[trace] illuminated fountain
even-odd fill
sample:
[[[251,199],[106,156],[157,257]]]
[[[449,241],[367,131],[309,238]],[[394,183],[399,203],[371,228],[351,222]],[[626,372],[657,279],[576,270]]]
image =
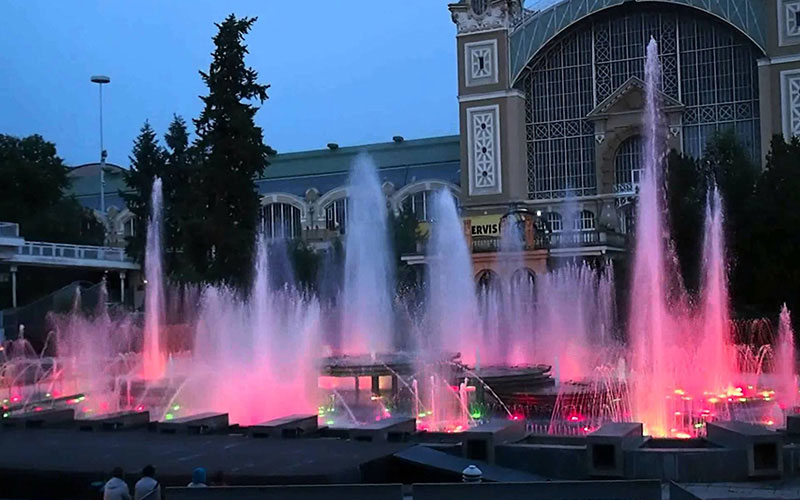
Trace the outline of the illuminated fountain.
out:
[[[163,217],[162,196],[162,182],[160,178],[156,178],[152,186],[151,201],[151,212],[147,230],[145,265],[145,278],[146,282],[144,332],[144,338],[142,352],[142,377],[147,380],[155,380],[163,377],[166,369],[166,352],[161,333],[161,328],[165,325],[164,316],[164,294],[162,256],[162,221]]]

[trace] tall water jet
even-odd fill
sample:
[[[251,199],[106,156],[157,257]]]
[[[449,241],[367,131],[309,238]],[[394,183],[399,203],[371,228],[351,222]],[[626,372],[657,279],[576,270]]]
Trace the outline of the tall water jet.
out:
[[[672,329],[667,311],[666,297],[667,289],[665,235],[666,231],[663,218],[662,179],[662,166],[664,151],[661,116],[658,107],[657,94],[661,79],[657,42],[652,37],[647,47],[645,71],[646,89],[644,132],[645,140],[644,169],[641,181],[637,211],[636,239],[632,283],[632,299],[629,326],[629,339],[632,349],[631,367],[635,377],[633,384],[633,410],[636,417],[643,420],[648,427],[647,431],[653,435],[666,435],[669,429],[666,417],[667,410],[665,397],[671,388],[673,378],[667,363],[670,354],[664,350]]]
[[[356,159],[350,173],[346,233],[346,243],[344,305],[340,351],[345,354],[358,354],[388,352],[394,348],[392,298],[394,291],[394,276],[387,230],[388,215],[386,198],[382,190],[376,167],[370,157],[361,153]]]
[[[791,315],[785,303],[781,309],[778,332],[775,344],[774,368],[775,386],[779,402],[784,409],[789,410],[798,405],[798,387],[796,363],[796,354],[794,340],[794,334],[791,322]]]
[[[262,236],[258,242],[254,282],[247,301],[235,291],[224,287],[209,286],[204,290],[195,338],[192,365],[185,384],[174,399],[194,411],[228,412],[233,422],[248,425],[290,414],[315,412],[316,406],[316,386],[318,371],[315,361],[318,354],[319,308],[317,301],[299,292],[290,284],[277,289],[270,285],[271,270],[282,266],[272,262],[266,240]]]
[[[162,254],[162,182],[160,178],[156,177],[153,183],[151,195],[150,216],[147,228],[145,263],[145,275],[146,283],[143,351],[142,352],[142,375],[145,380],[154,380],[163,377],[166,369],[166,357],[164,341],[161,335],[161,329],[164,324],[164,296]]]
[[[421,352],[436,356],[446,352],[459,352],[464,362],[474,365],[478,355],[480,335],[477,300],[473,275],[471,255],[466,243],[462,224],[457,212],[454,198],[447,189],[436,193],[432,201],[433,222],[426,251],[428,270],[426,293],[426,315],[428,328],[421,342]]]
[[[716,185],[710,191],[706,210],[703,257],[702,308],[702,327],[700,331],[702,337],[698,345],[698,353],[705,362],[697,364],[698,372],[688,383],[694,383],[696,387],[690,387],[694,393],[710,390],[716,393],[729,389],[737,371],[736,356],[733,347],[728,289],[727,268],[723,225],[724,219],[721,195]]]

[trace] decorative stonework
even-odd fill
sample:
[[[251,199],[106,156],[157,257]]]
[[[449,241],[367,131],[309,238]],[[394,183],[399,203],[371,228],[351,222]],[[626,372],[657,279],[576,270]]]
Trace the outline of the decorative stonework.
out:
[[[484,41],[467,43],[464,47],[465,53],[465,83],[467,87],[473,87],[483,85],[498,83],[497,58],[497,41],[493,39]]]
[[[469,190],[469,195],[480,195],[499,194],[502,190],[500,151],[499,109],[498,105],[470,108],[466,110],[468,148]]]
[[[779,45],[783,46],[800,44],[800,0],[779,0],[778,13],[778,25]]]
[[[792,136],[800,136],[800,70],[791,70],[781,72],[781,90],[783,133],[784,137],[788,139]]]
[[[486,1],[452,4],[450,8],[453,22],[457,25],[458,33],[469,33],[499,29],[506,29],[511,27],[523,13],[521,1],[515,0],[509,2],[505,0],[484,0]]]

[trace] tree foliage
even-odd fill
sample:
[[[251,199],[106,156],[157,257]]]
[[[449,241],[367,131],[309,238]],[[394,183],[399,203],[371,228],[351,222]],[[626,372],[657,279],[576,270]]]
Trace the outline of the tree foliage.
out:
[[[221,23],[217,24],[218,32],[213,39],[215,48],[209,70],[200,74],[209,91],[207,96],[201,97],[205,106],[199,118],[194,121],[197,137],[195,143],[197,171],[192,187],[200,217],[191,231],[187,231],[184,250],[195,272],[210,282],[226,282],[234,286],[245,287],[249,281],[253,262],[253,244],[256,235],[259,197],[254,180],[262,175],[268,164],[268,156],[274,152],[263,141],[263,130],[255,125],[254,118],[259,108],[252,101],[262,102],[267,99],[268,85],[259,84],[257,71],[245,65],[244,57],[248,53],[244,38],[257,18],[237,18],[231,14]]]
[[[57,154],[55,145],[37,135],[21,138],[0,134],[0,217],[1,221],[19,223],[21,234],[27,239],[63,243],[86,244],[102,244],[104,237],[103,226],[90,210],[81,206],[75,198],[67,193],[70,186],[69,170]]]
[[[145,122],[140,131],[139,136],[135,139],[132,154],[130,158],[130,168],[124,171],[123,176],[129,190],[120,193],[128,208],[134,214],[138,228],[146,228],[150,212],[150,204],[153,182],[156,177],[163,177],[165,172],[166,156],[164,149],[160,146],[155,132],[149,122]],[[131,236],[127,237],[127,254],[140,262],[143,262],[146,237],[146,231],[142,229]]]
[[[757,181],[755,192],[755,200],[749,213],[752,218],[748,228],[750,249],[747,263],[740,265],[748,271],[750,302],[762,313],[774,316],[784,301],[793,310],[800,310],[800,233],[800,195],[800,139],[793,137],[787,142],[777,135],[772,141],[765,169]]]

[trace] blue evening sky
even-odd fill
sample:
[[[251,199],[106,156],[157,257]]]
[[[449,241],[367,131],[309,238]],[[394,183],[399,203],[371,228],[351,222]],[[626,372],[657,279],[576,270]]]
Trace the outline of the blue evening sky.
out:
[[[256,117],[264,129],[266,142],[280,152],[322,148],[328,141],[348,145],[388,141],[397,134],[412,138],[454,134],[458,131],[455,31],[445,0],[303,0],[193,0],[79,1],[19,0],[0,4],[0,133],[22,136],[37,133],[56,143],[59,153],[70,166],[99,160],[98,88],[88,80],[92,74],[108,74],[113,82],[104,88],[105,140],[110,162],[127,166],[132,143],[144,120],[148,119],[161,137],[175,112],[188,120],[197,116],[202,106],[198,96],[206,93],[197,71],[209,67],[215,23],[233,11],[238,16],[258,16],[259,20],[246,41],[251,53],[245,61],[259,72],[261,82],[271,84],[270,97]]]

